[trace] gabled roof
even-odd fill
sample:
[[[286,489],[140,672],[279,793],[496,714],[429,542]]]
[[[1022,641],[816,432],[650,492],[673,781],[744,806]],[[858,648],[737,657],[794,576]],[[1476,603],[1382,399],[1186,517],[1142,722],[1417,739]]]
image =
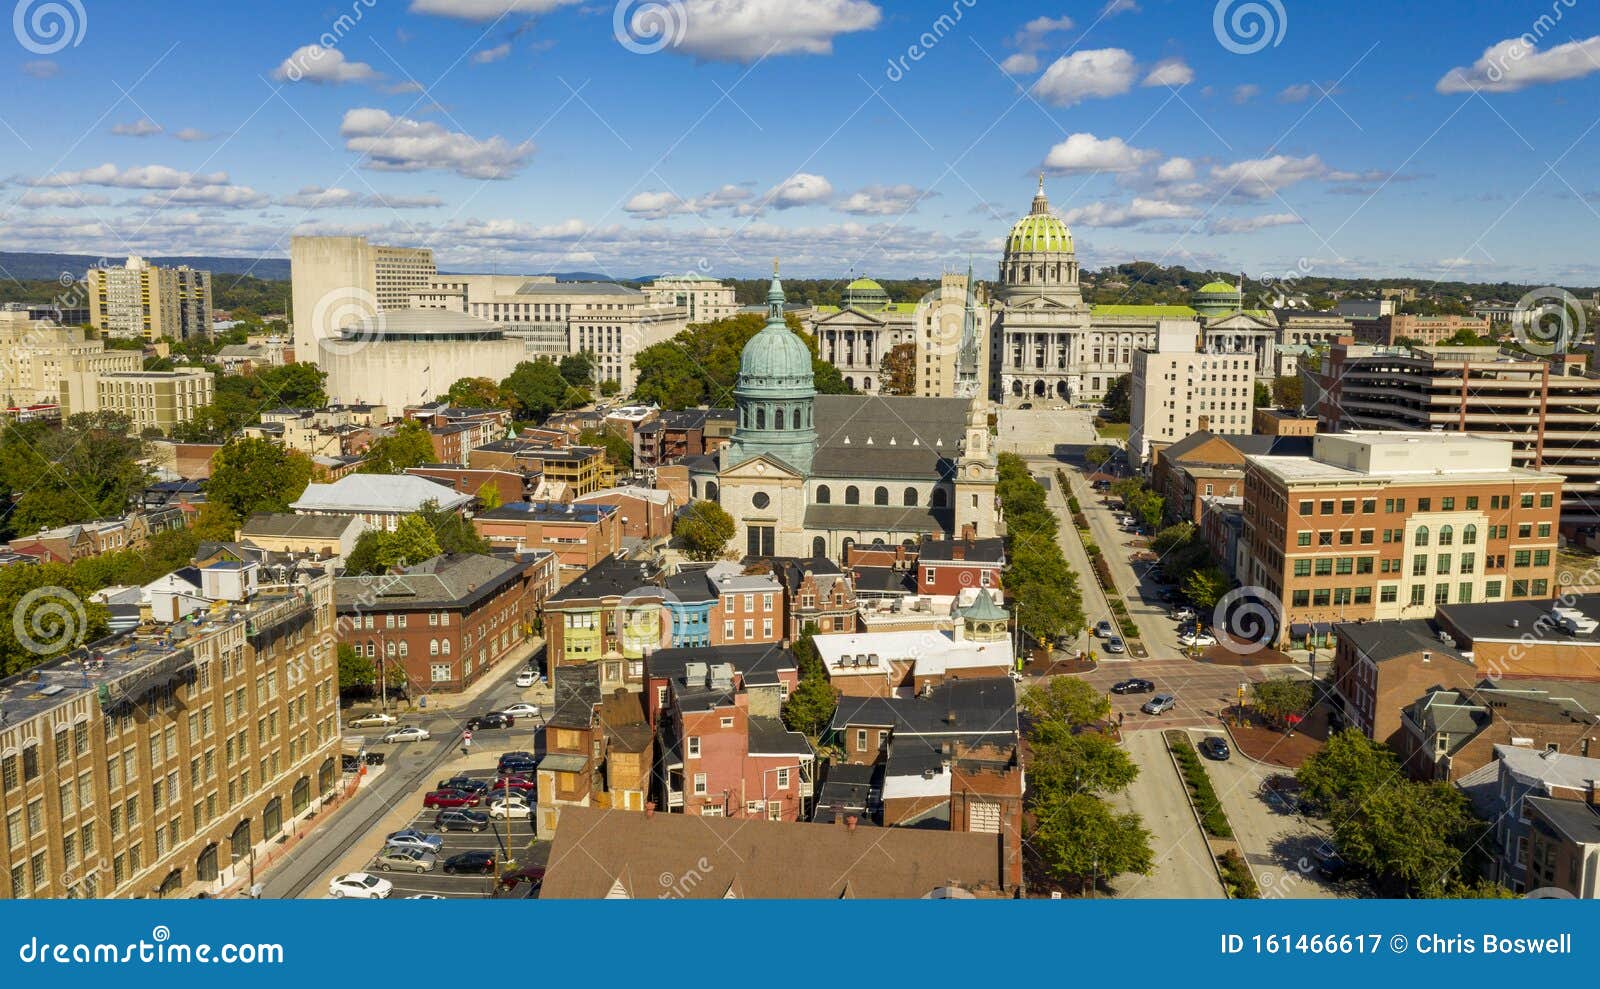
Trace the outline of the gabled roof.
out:
[[[241,538],[262,537],[328,539],[340,538],[352,527],[362,524],[354,515],[326,515],[306,516],[287,513],[256,513],[247,517],[240,527]]]
[[[367,611],[416,610],[435,607],[442,608],[469,607],[492,595],[523,572],[525,564],[517,560],[481,554],[444,554],[407,568],[399,574],[339,577],[335,582],[335,602],[338,609],[360,608]]]
[[[353,513],[416,513],[430,500],[443,510],[454,510],[472,502],[473,496],[455,492],[449,487],[417,475],[350,474],[328,484],[312,483],[290,507],[297,511],[341,511]]]

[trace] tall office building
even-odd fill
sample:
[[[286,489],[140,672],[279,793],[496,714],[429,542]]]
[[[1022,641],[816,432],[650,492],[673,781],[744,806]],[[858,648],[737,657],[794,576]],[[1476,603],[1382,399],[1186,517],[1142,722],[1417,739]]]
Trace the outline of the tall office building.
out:
[[[212,319],[212,273],[187,267],[165,268],[151,264],[141,257],[131,255],[122,267],[90,268],[87,272],[89,295],[89,322],[93,328],[110,337],[153,341],[165,337],[177,341],[210,335]]]
[[[1256,361],[1251,353],[1237,350],[1211,351],[1196,347],[1201,328],[1197,320],[1180,318],[1159,320],[1155,350],[1136,349],[1132,361],[1129,457],[1135,467],[1142,465],[1154,448],[1164,447],[1202,429],[1219,434],[1247,434],[1251,432]]]
[[[379,312],[408,309],[411,293],[424,289],[437,274],[432,249],[373,245],[361,236],[295,237],[291,241],[292,314],[296,357],[303,361],[317,361],[319,341],[339,337],[339,331]]]

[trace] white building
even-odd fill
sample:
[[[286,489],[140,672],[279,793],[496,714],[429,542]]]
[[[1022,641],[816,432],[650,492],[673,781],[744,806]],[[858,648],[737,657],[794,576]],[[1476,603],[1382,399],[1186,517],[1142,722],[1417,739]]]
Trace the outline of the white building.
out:
[[[644,290],[654,305],[684,309],[689,322],[702,323],[731,317],[739,311],[734,287],[707,276],[692,274],[663,276],[646,286]]]
[[[459,378],[484,377],[500,381],[526,358],[522,343],[508,337],[500,326],[483,319],[456,313],[424,310],[401,310],[377,314],[345,328],[338,336],[319,340],[316,364],[327,373],[326,390],[333,404],[382,405],[394,410],[440,398]]]
[[[298,515],[331,515],[354,516],[370,527],[393,532],[402,517],[419,512],[431,500],[442,510],[460,512],[473,502],[473,496],[455,492],[451,488],[415,475],[351,474],[329,484],[312,483],[289,508]]]
[[[109,337],[154,341],[164,337],[179,340],[209,336],[212,330],[212,290],[211,273],[182,266],[171,268],[156,266],[137,256],[129,256],[122,267],[89,268],[86,275],[89,294],[89,320],[92,327]]]
[[[297,358],[302,361],[320,361],[319,341],[336,336],[346,327],[381,312],[408,308],[410,293],[426,286],[437,273],[431,249],[373,245],[360,236],[313,237],[295,236],[291,242],[291,265],[294,345]]]
[[[1138,349],[1133,356],[1131,390],[1131,422],[1128,446],[1130,462],[1135,468],[1147,460],[1153,444],[1167,445],[1202,429],[1221,434],[1249,434],[1252,430],[1254,386],[1256,378],[1255,354],[1241,350],[1214,351],[1198,349],[1197,339],[1202,329],[1197,321],[1182,319],[1162,319],[1158,325],[1156,350]]]

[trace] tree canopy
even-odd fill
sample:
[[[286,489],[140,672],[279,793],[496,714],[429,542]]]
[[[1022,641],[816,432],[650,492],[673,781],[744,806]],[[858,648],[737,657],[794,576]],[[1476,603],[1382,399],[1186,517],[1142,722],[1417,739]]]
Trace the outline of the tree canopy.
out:
[[[547,361],[525,361],[516,365],[509,376],[501,382],[501,387],[512,395],[518,417],[529,420],[540,420],[554,412],[585,405],[592,399],[587,389],[573,385],[563,376],[558,365]]]
[[[1013,454],[1004,453],[999,456],[997,490],[1007,528],[1007,569],[1004,582],[1012,597],[1017,623],[1035,641],[1048,644],[1058,636],[1077,633],[1084,626],[1082,600],[1076,574],[1068,568],[1057,539],[1060,522],[1046,504],[1045,490],[1030,474],[1025,463]]]
[[[15,496],[8,522],[10,531],[24,535],[72,523],[123,515],[132,501],[152,479],[149,471],[140,461],[147,451],[143,440],[129,435],[130,419],[117,413],[99,412],[70,415],[58,428],[42,422],[0,425],[0,489]]]
[[[228,442],[212,458],[212,473],[206,488],[208,502],[225,508],[235,523],[256,512],[284,512],[305,490],[312,476],[313,464],[303,453],[285,448],[267,439],[254,437],[241,437]]]
[[[673,535],[682,543],[685,553],[692,559],[702,561],[714,560],[721,556],[736,529],[734,520],[718,503],[704,500],[695,500],[679,514],[673,525]]]
[[[634,358],[637,380],[632,397],[642,403],[654,403],[671,410],[705,405],[731,407],[743,346],[765,326],[765,317],[758,313],[743,313],[720,320],[692,324],[669,340],[644,348]],[[814,385],[820,394],[849,393],[836,367],[813,356]],[[801,328],[796,316],[787,316],[789,327],[816,353],[815,343]]]
[[[358,472],[369,474],[398,474],[409,468],[435,462],[436,455],[428,429],[422,423],[412,420],[407,420],[400,423],[390,435],[380,437],[372,441],[365,452],[365,459]]]

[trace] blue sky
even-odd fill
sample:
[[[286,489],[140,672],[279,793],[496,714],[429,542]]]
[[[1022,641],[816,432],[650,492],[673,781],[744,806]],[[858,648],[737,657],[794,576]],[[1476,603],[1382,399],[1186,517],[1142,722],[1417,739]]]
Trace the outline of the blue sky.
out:
[[[6,249],[284,256],[293,232],[362,232],[382,242],[432,245],[442,266],[456,270],[759,273],[778,255],[795,275],[930,275],[968,262],[991,275],[1006,227],[1027,208],[1042,169],[1054,208],[1071,223],[1085,267],[1138,259],[1233,270],[1600,284],[1593,244],[1600,229],[1600,12],[1584,1],[1397,3],[1291,0],[1125,0],[1037,4],[974,0],[683,0],[618,4],[555,0],[339,0],[265,5],[19,0],[0,60],[8,98],[0,102],[0,242]]]

